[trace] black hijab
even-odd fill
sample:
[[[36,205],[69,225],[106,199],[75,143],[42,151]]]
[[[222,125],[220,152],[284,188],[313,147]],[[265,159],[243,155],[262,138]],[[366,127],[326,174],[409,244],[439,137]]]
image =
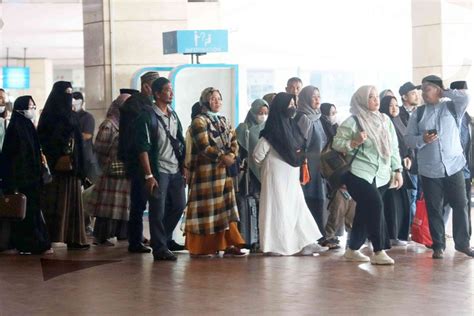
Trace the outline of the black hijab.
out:
[[[330,115],[331,108],[336,108],[334,104],[328,103],[322,103],[320,107],[321,113],[321,121],[322,125],[327,137],[331,142],[332,140],[336,134],[338,126],[338,124],[332,124],[329,119]]]
[[[31,96],[21,96],[15,100],[13,110],[12,117],[6,133],[3,151],[4,179],[7,190],[13,190],[28,187],[32,185],[39,185],[41,177],[41,160],[39,139],[32,121],[24,116],[23,111],[29,110],[29,104],[30,100],[34,101]]]
[[[287,112],[288,107],[292,99],[296,99],[294,95],[282,92],[276,95],[271,104],[268,118],[265,125],[265,128],[261,131],[260,136],[265,138],[285,161],[292,166],[296,167],[300,167],[305,157],[304,150],[305,141],[302,133],[295,119],[288,117]]]
[[[72,110],[72,93],[67,93],[66,90],[72,87],[70,82],[63,81],[59,81],[54,84],[39,120],[38,129],[38,134],[43,151],[47,158],[53,172],[56,163],[60,156],[64,155],[68,147],[69,142],[73,137],[74,141],[74,169],[77,175],[82,176],[83,170],[83,155],[82,148],[83,141],[79,123],[78,115]]]
[[[390,104],[392,99],[398,100],[393,96],[386,96],[381,99],[380,103],[380,107],[379,111],[387,115],[391,120],[395,128],[399,144],[399,148],[403,159],[406,156],[408,151],[408,147],[405,142],[404,137],[407,131],[407,126],[403,122],[400,117],[400,115],[393,117],[390,113]]]

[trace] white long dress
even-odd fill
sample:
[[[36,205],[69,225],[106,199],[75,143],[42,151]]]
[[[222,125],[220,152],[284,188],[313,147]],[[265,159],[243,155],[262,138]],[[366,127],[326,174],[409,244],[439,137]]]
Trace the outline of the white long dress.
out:
[[[304,195],[299,179],[300,172],[298,167],[294,167],[286,163],[266,139],[261,136],[253,152],[254,161],[261,167],[261,189],[259,215],[260,246],[263,252],[270,252],[285,255],[293,255],[301,251],[304,247],[316,243],[321,236],[316,223],[305,202]]]

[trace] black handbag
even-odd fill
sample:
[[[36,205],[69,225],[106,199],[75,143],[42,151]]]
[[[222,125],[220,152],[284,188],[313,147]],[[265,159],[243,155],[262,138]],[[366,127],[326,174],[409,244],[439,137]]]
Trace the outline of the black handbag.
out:
[[[21,221],[25,219],[26,213],[27,200],[26,196],[20,193],[17,193],[5,195],[4,196],[3,191],[0,190],[0,220],[11,221]]]

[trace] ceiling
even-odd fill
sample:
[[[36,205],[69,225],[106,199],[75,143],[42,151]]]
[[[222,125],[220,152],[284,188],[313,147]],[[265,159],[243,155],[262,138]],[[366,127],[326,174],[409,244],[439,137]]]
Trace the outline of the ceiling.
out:
[[[0,0],[0,17],[3,21],[3,25],[0,30],[0,59],[5,59],[9,47],[9,58],[23,58],[24,48],[27,48],[27,58],[46,58],[52,60],[54,68],[83,68],[83,33],[82,0]]]

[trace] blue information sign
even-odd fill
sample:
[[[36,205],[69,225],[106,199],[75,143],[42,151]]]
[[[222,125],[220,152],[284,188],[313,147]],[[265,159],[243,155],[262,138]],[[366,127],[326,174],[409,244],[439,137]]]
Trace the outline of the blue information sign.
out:
[[[2,67],[3,81],[3,88],[10,89],[30,89],[30,67]]]
[[[218,52],[228,52],[228,30],[183,30],[181,31],[163,32],[163,46],[164,54],[173,54],[177,53],[182,54],[205,53]]]

